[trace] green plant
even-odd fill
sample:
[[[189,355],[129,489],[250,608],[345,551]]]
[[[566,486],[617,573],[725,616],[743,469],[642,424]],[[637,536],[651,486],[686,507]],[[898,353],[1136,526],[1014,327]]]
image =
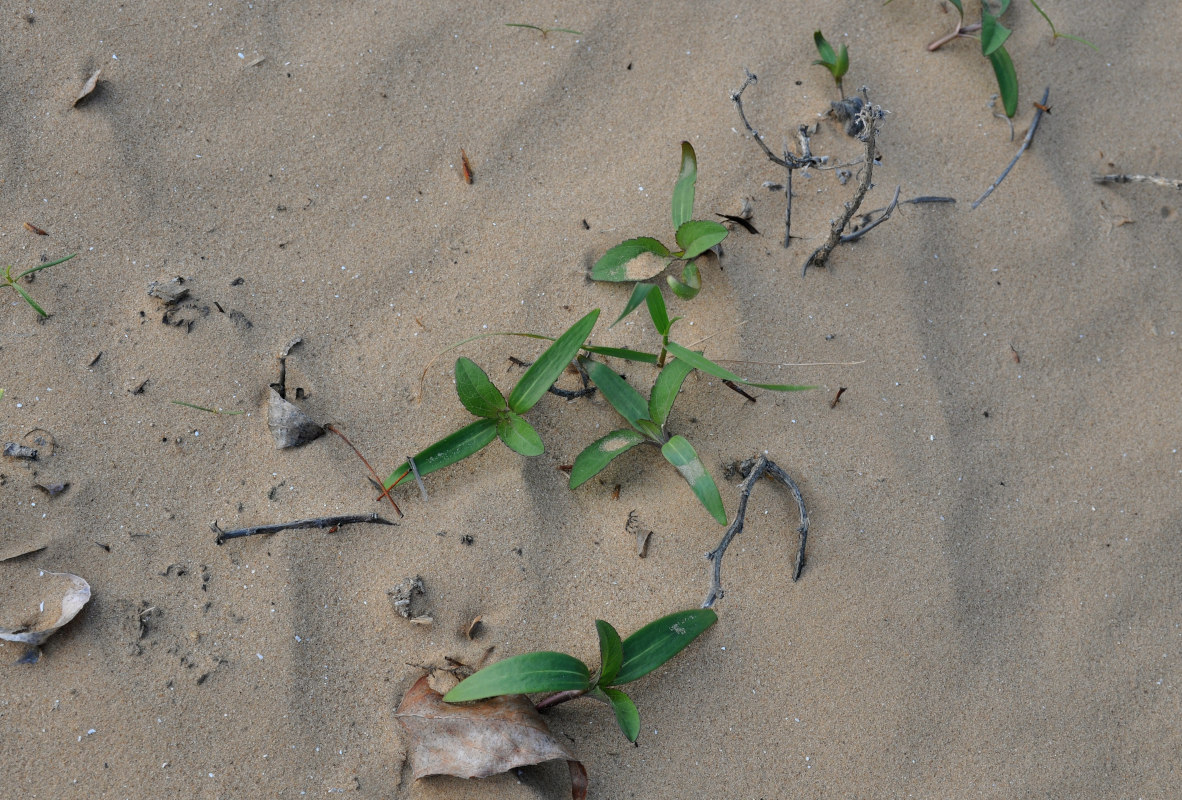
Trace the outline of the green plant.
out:
[[[812,62],[812,64],[825,66],[830,72],[834,79],[840,96],[844,101],[843,79],[849,68],[849,58],[848,49],[845,44],[841,44],[839,50],[835,52],[829,42],[825,39],[820,30],[815,30],[814,35],[814,42],[820,58]]]
[[[692,220],[697,170],[696,154],[690,142],[683,141],[680,171],[671,196],[672,218],[678,250],[671,250],[655,238],[643,237],[628,240],[608,250],[592,267],[591,276],[594,280],[617,282],[646,280],[659,274],[675,261],[686,261],[681,277],[667,276],[667,283],[675,294],[683,299],[692,299],[701,289],[700,271],[694,260],[725,239],[729,231],[721,224],[711,220]]]
[[[478,419],[428,447],[413,457],[413,464],[405,462],[384,481],[384,490],[392,488],[413,472],[420,477],[457,462],[477,452],[499,437],[506,446],[525,456],[540,455],[545,449],[535,429],[521,416],[535,405],[575,357],[593,328],[600,312],[597,308],[582,318],[556,339],[520,378],[507,400],[480,367],[467,358],[458,358],[455,369],[456,391],[462,404]]]
[[[1013,117],[1016,112],[1019,95],[1019,86],[1014,64],[1004,44],[1013,31],[1001,23],[1001,18],[1010,7],[1011,0],[980,0],[981,16],[980,22],[965,24],[964,0],[949,0],[958,12],[959,20],[955,30],[928,45],[929,51],[934,51],[957,38],[979,38],[983,55],[989,60],[995,74],[1006,117]],[[1064,38],[1079,42],[1098,50],[1094,44],[1080,37],[1059,33],[1050,18],[1034,0],[1029,1],[1051,28],[1052,39]]]
[[[668,615],[646,625],[622,641],[614,627],[602,620],[596,621],[601,657],[601,668],[594,675],[584,662],[568,654],[549,651],[524,653],[493,664],[466,678],[444,696],[444,702],[454,703],[478,700],[496,696],[537,693],[559,693],[536,704],[539,710],[585,695],[609,704],[614,710],[617,722],[629,741],[636,742],[640,728],[639,712],[631,698],[617,687],[638,680],[667,662],[717,621],[717,615],[711,609],[695,609]]]
[[[50,315],[37,303],[31,297],[26,290],[17,283],[20,279],[44,269],[51,267],[69,260],[78,254],[74,253],[52,262],[42,264],[19,273],[13,277],[11,264],[7,266],[3,275],[3,285],[7,285],[17,292],[26,302],[29,306],[39,314],[42,319]]]
[[[669,331],[679,318],[669,319],[659,287],[653,284],[638,283],[617,323],[645,301],[655,327],[663,340],[658,363],[661,368],[647,400],[620,375],[605,364],[586,358],[580,359],[590,378],[609,403],[628,423],[630,427],[615,430],[589,445],[575,458],[568,485],[575,489],[600,472],[613,460],[637,445],[648,444],[659,447],[663,456],[679,471],[701,503],[720,525],[727,524],[726,513],[716,484],[689,441],[679,435],[671,435],[665,430],[668,417],[685,379],[695,368],[722,380],[778,391],[790,391],[811,388],[804,386],[751,383],[692,350],[669,339]]]

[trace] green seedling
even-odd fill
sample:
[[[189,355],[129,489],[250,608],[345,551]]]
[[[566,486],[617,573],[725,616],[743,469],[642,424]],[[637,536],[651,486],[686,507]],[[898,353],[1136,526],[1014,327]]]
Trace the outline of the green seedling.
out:
[[[958,12],[959,20],[955,30],[928,45],[929,51],[934,51],[957,38],[979,38],[983,55],[989,60],[995,74],[1006,116],[1011,119],[1016,113],[1019,96],[1019,87],[1015,66],[1004,44],[1013,31],[1001,23],[1001,18],[1009,8],[1011,0],[981,0],[981,22],[965,24],[964,0],[949,0]],[[1059,33],[1051,20],[1035,0],[1030,0],[1031,4],[1052,30],[1052,39],[1064,38],[1082,43],[1098,51],[1095,45],[1080,37]]]
[[[466,358],[457,359],[455,370],[456,390],[462,404],[478,419],[428,447],[413,457],[414,465],[406,461],[392,473],[382,485],[385,490],[391,489],[413,472],[420,477],[457,462],[479,451],[499,437],[506,446],[524,456],[537,456],[545,450],[538,434],[523,417],[541,398],[576,356],[593,328],[600,312],[595,308],[554,341],[520,378],[507,399],[477,364]]]
[[[17,283],[20,279],[44,269],[57,265],[69,260],[78,254],[74,253],[60,259],[25,270],[14,276],[12,264],[7,266],[3,275],[3,285],[9,286],[19,294],[33,310],[37,312],[41,318],[48,318],[48,314],[38,303],[33,300],[26,290]]]
[[[603,363],[584,358],[582,362],[590,378],[612,407],[628,422],[630,427],[615,430],[586,447],[574,461],[569,480],[570,489],[575,489],[604,469],[612,460],[638,445],[647,444],[659,447],[663,456],[678,470],[700,502],[719,524],[727,525],[727,516],[716,484],[690,442],[682,436],[668,434],[666,425],[670,412],[685,379],[695,368],[720,379],[777,391],[790,391],[811,388],[806,386],[751,383],[692,350],[668,339],[668,333],[676,319],[669,320],[660,291],[653,284],[639,284],[621,319],[645,300],[654,324],[663,336],[662,359],[669,353],[674,359],[662,362],[663,366],[647,399],[616,372]]]
[[[513,694],[558,693],[537,703],[539,710],[586,695],[610,705],[613,709],[619,726],[629,741],[636,742],[640,729],[639,713],[632,699],[617,687],[630,683],[650,673],[670,660],[716,622],[717,616],[711,609],[694,609],[669,615],[648,624],[622,641],[613,626],[602,620],[596,620],[601,656],[600,670],[594,674],[584,662],[568,654],[549,651],[525,653],[493,664],[466,678],[444,696],[444,702],[455,703]]]
[[[849,59],[848,48],[843,43],[837,52],[824,37],[819,29],[814,34],[814,42],[820,58],[813,61],[813,65],[821,65],[826,67],[834,78],[840,97],[844,101],[843,79],[849,68]]]
[[[228,411],[221,409],[215,409],[183,401],[176,400],[172,400],[171,403],[176,405],[190,408],[219,415],[240,415],[246,413],[242,410]]]
[[[681,299],[692,299],[701,289],[700,271],[694,260],[724,240],[729,232],[722,224],[711,220],[692,220],[697,170],[696,154],[691,144],[683,141],[680,171],[672,193],[672,216],[677,250],[672,250],[655,238],[643,237],[628,240],[610,249],[596,262],[591,271],[592,280],[619,282],[646,280],[659,274],[675,261],[685,261],[680,279],[672,275],[667,277],[667,282],[672,291]]]
[[[566,33],[574,35],[584,35],[580,32],[575,30],[562,28],[546,28],[535,25],[522,23],[504,23],[508,27],[513,27],[537,30],[541,33],[543,38],[546,38],[547,34],[553,32],[557,32]]]

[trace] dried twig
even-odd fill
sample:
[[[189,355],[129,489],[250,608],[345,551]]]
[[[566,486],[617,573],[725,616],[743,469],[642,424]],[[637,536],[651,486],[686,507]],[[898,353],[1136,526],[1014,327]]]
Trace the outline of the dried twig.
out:
[[[1182,180],[1167,179],[1162,177],[1137,174],[1109,174],[1105,175],[1093,176],[1093,182],[1099,184],[1145,182],[1164,187],[1182,190]]]
[[[840,243],[846,243],[854,241],[860,238],[872,229],[888,219],[889,219],[899,202],[899,196],[901,187],[897,186],[891,202],[879,217],[848,234],[842,235],[840,239]]]
[[[799,547],[793,574],[794,582],[799,579],[804,563],[806,542],[809,526],[808,514],[799,488],[787,473],[763,455],[739,464],[739,472],[747,475],[739,485],[739,503],[735,518],[726,531],[718,546],[705,557],[712,562],[711,587],[702,607],[709,608],[724,595],[720,580],[722,559],[731,542],[743,529],[748,499],[755,483],[766,474],[782,482],[793,494],[800,512]]]
[[[788,247],[791,239],[791,211],[793,170],[819,166],[827,160],[823,157],[813,156],[810,149],[807,126],[801,125],[798,129],[798,137],[801,147],[801,156],[796,156],[785,146],[782,157],[777,157],[766,144],[761,135],[748,121],[742,103],[742,93],[751,85],[757,82],[757,76],[745,69],[745,80],[739,89],[732,91],[730,97],[735,104],[744,126],[771,161],[787,170],[787,177],[783,186],[786,198],[785,227],[784,248]]]
[[[325,429],[335,434],[343,440],[355,453],[363,462],[371,474],[372,478],[371,482],[381,493],[380,497],[385,497],[391,504],[400,518],[404,516],[389,491],[394,487],[386,488],[377,473],[368,461],[361,453],[357,447],[340,431],[332,423],[325,425]]]
[[[875,145],[879,122],[882,115],[881,109],[866,102],[858,112],[861,129],[859,137],[865,144],[865,163],[861,178],[853,199],[847,203],[845,212],[841,218],[832,224],[829,236],[824,244],[813,252],[806,261],[802,270],[802,275],[807,273],[810,266],[823,267],[833,249],[842,241],[842,233],[860,206],[872,183],[873,167],[877,156]]]
[[[225,540],[261,534],[277,533],[284,530],[314,528],[335,528],[343,525],[359,523],[370,523],[386,525],[396,525],[375,513],[367,514],[328,517],[307,519],[291,522],[257,526],[227,531],[222,530],[215,521],[210,523],[210,527],[216,535],[216,544],[221,545]]]
[[[1046,87],[1041,103],[1035,104],[1036,109],[1033,119],[1023,142],[1015,156],[1001,174],[985,191],[978,199],[971,204],[971,210],[977,208],[998,186],[1006,177],[1029,146],[1037,129],[1049,99],[1049,87]]]

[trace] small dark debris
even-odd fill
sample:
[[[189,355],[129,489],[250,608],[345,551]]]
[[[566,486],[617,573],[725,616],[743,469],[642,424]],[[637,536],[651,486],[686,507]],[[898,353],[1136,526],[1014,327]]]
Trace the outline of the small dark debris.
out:
[[[106,552],[110,553],[111,549],[109,545],[97,541],[93,543],[102,549]]]
[[[859,115],[865,104],[861,97],[852,96],[839,101],[831,102],[832,113],[837,120],[844,124],[844,129],[847,136],[856,137],[862,133],[864,125]]]
[[[245,284],[245,278],[240,276],[231,281],[229,285],[232,286],[237,286]],[[283,210],[282,205],[278,210]]]
[[[143,394],[146,386],[150,379],[145,379],[135,384],[132,384],[128,389],[129,393],[136,395]]]
[[[627,519],[625,528],[627,532],[635,536],[638,557],[642,558],[646,557],[649,544],[653,531],[642,525],[637,516],[635,510],[630,511]]]
[[[97,355],[87,364],[87,367],[94,367],[99,361],[103,355],[103,351],[99,351]]]
[[[424,584],[420,575],[413,575],[406,578],[393,588],[386,592],[396,612],[403,617],[419,624],[428,624],[432,621],[429,612]]]
[[[233,322],[234,326],[242,330],[248,330],[254,326],[241,311],[235,310],[231,310],[228,314],[229,319]]]
[[[10,458],[29,460],[36,460],[39,454],[37,449],[12,442],[7,442],[4,447],[3,455]]]
[[[482,631],[482,615],[477,614],[465,629],[465,634],[467,639],[472,640],[476,639]]]
[[[468,534],[465,534],[460,537],[460,540],[463,545],[470,546],[474,544],[474,537]]]
[[[584,230],[589,230],[592,228],[591,227],[586,219],[584,218],[581,223]]]

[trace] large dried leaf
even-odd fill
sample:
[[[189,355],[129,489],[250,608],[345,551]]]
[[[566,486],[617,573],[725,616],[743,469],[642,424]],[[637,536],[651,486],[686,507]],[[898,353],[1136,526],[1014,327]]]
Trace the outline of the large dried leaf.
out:
[[[25,643],[35,648],[75,617],[90,599],[91,592],[89,583],[74,574],[37,571],[14,571],[4,573],[5,577],[0,583],[0,639]],[[36,661],[35,652],[34,656],[27,660]]]
[[[442,695],[430,688],[427,676],[422,676],[406,693],[395,715],[410,737],[410,760],[414,779],[432,775],[450,775],[464,778],[483,777],[554,759],[566,759],[572,775],[572,799],[586,799],[587,777],[585,768],[564,745],[555,739],[529,699],[522,695],[501,696],[463,705],[443,703]]]

